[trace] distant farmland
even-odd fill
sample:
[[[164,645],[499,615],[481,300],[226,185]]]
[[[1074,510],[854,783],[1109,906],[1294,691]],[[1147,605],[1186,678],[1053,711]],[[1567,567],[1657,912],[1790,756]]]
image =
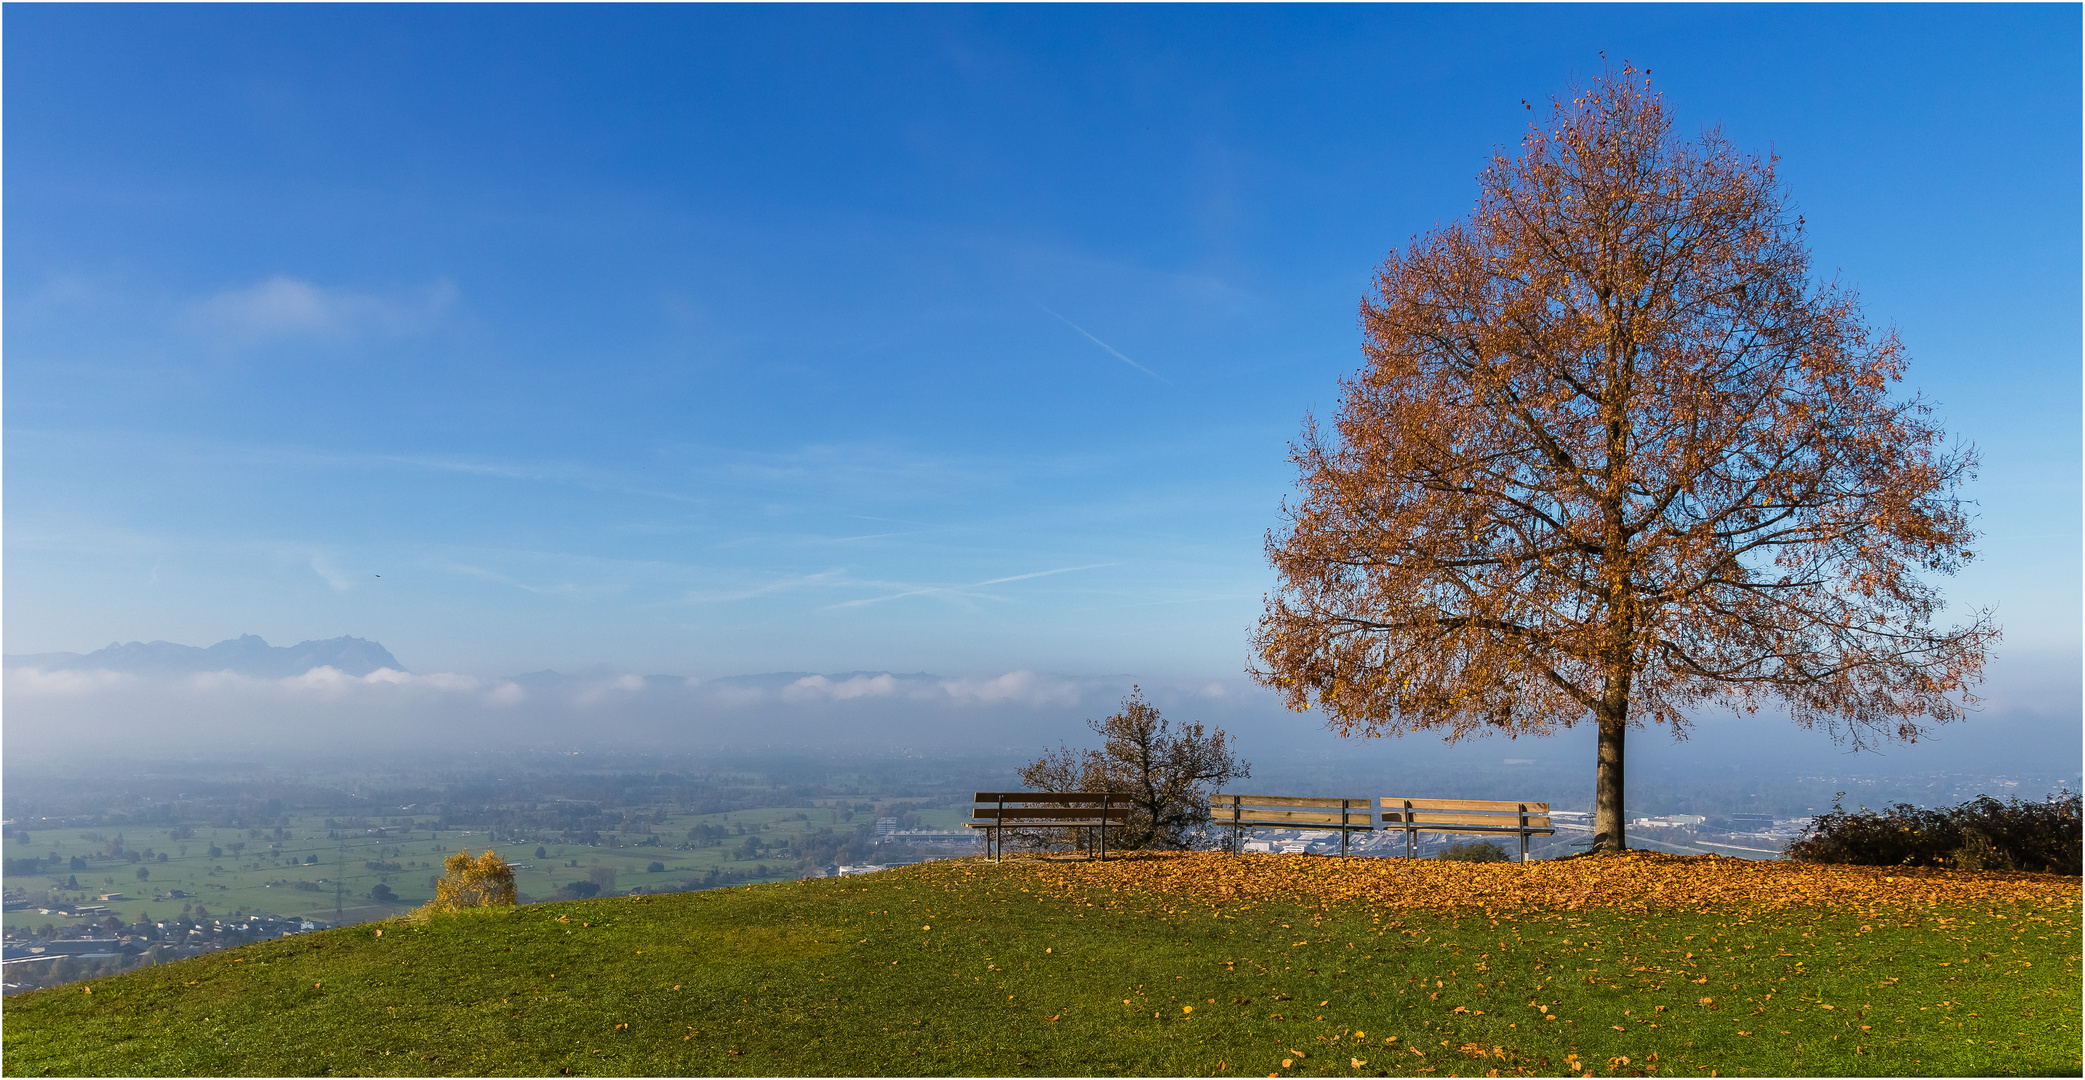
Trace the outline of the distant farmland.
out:
[[[722,884],[796,878],[804,839],[821,828],[850,833],[865,820],[829,806],[804,805],[707,814],[653,814],[598,835],[596,843],[492,840],[486,830],[443,830],[410,815],[330,820],[323,815],[289,814],[267,828],[234,828],[188,823],[37,829],[31,822],[26,842],[12,827],[5,842],[7,896],[27,898],[32,906],[6,912],[4,925],[21,931],[66,919],[39,911],[55,890],[61,899],[100,906],[99,894],[118,891],[127,898],[105,905],[126,923],[169,919],[198,903],[217,917],[245,911],[336,921],[336,895],[342,922],[395,916],[429,898],[443,858],[463,849],[475,853],[491,848],[516,865],[518,888],[532,898],[547,899],[561,887],[614,873],[612,891],[673,891]],[[931,826],[950,827],[962,819],[961,811],[917,811]],[[381,904],[370,895],[379,884],[391,889],[397,900]],[[703,847],[687,847],[690,830],[711,832]],[[23,872],[28,860],[38,860],[36,870]],[[749,853],[748,838],[762,846]]]

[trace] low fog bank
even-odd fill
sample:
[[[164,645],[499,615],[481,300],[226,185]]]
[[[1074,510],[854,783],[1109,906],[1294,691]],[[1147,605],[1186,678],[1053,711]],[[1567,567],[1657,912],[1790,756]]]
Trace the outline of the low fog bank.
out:
[[[1575,802],[1591,782],[1593,734],[1584,724],[1548,738],[1477,737],[1450,744],[1431,736],[1343,739],[1326,730],[1321,717],[1287,712],[1276,697],[1246,680],[1135,680],[1125,675],[1065,676],[1024,671],[963,677],[882,672],[776,673],[707,680],[614,673],[571,675],[548,672],[492,679],[456,674],[412,674],[386,667],[356,676],[328,666],[281,678],[221,672],[178,675],[20,666],[5,671],[5,749],[12,762],[117,754],[201,758],[350,753],[380,756],[508,747],[667,754],[742,752],[1017,758],[1049,746],[1090,741],[1083,720],[1112,712],[1135,681],[1168,718],[1221,726],[1254,765],[1254,785],[1319,789],[1348,782],[1376,792],[1402,774],[1527,777],[1531,798]],[[2082,753],[2077,656],[2016,657],[1993,668],[1983,710],[1917,744],[1855,754],[1820,731],[1802,732],[1783,717],[1703,714],[1684,741],[1659,728],[1635,731],[1628,748],[1631,777],[1758,771],[1824,777],[1974,771],[2066,778],[2076,775]]]

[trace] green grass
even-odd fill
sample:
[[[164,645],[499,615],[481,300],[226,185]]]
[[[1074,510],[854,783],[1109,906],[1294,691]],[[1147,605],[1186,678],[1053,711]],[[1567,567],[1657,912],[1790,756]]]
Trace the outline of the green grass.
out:
[[[1356,904],[1324,908],[1307,898],[1224,908],[1104,890],[1082,900],[1028,891],[1045,868],[1013,862],[967,878],[942,863],[850,878],[520,908],[350,927],[229,951],[5,1002],[5,1075],[325,1074],[1196,1075],[1556,1074],[1567,1069],[1613,1075],[2077,1075],[2080,1070],[2079,911],[1986,903],[1860,913],[1798,908],[1766,916],[1721,911],[1600,909],[1527,915],[1388,912]]]

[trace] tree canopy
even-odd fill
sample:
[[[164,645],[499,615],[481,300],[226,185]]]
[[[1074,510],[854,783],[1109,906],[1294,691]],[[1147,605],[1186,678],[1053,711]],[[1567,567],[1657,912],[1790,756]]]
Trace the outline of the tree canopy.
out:
[[[1906,371],[1907,353],[1894,332],[1869,325],[1852,291],[1813,278],[1801,219],[1775,177],[1776,160],[1741,153],[1716,130],[1683,140],[1642,73],[1626,67],[1553,104],[1547,126],[1531,125],[1518,157],[1495,156],[1470,217],[1422,236],[1384,262],[1361,309],[1365,367],[1344,383],[1331,439],[1310,419],[1293,451],[1301,493],[1266,546],[1279,580],[1256,630],[1257,677],[1297,709],[1320,707],[1340,733],[1547,734],[1586,720],[1599,725],[1594,846],[1621,849],[1624,732],[1657,723],[1682,736],[1701,707],[1783,708],[1800,727],[1822,726],[1856,747],[1920,737],[1925,725],[1960,719],[1997,629],[1984,610],[1946,627],[1935,581],[1970,560],[1974,529],[1956,491],[1975,466],[1973,450],[1948,449],[1925,401],[1891,396]]]
[[[1140,689],[1133,687],[1119,711],[1101,720],[1087,720],[1088,725],[1102,740],[1102,747],[1075,750],[1066,746],[1046,753],[1021,771],[1023,782],[1034,790],[1056,792],[1121,792],[1133,807],[1131,819],[1109,843],[1125,848],[1180,848],[1208,818],[1207,789],[1250,776],[1250,764],[1237,759],[1226,732],[1197,723],[1174,724],[1142,698]]]

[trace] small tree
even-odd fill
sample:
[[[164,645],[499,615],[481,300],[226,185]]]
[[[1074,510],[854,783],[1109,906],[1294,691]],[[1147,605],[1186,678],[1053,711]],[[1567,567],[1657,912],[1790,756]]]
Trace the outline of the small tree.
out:
[[[1118,713],[1086,723],[1103,741],[1102,748],[1075,750],[1065,746],[1043,755],[1019,773],[1029,788],[1049,792],[1101,791],[1125,794],[1133,813],[1116,840],[1124,849],[1183,847],[1193,831],[1208,821],[1207,790],[1250,775],[1250,764],[1237,760],[1226,732],[1197,723],[1179,725],[1177,729],[1133,687]]]
[[[1493,840],[1451,842],[1446,849],[1436,855],[1437,860],[1465,862],[1505,862],[1510,860],[1510,854]]]
[[[424,908],[433,913],[480,907],[513,906],[516,902],[516,889],[513,872],[494,851],[488,850],[475,860],[465,852],[460,852],[445,859],[446,876],[437,883],[435,897]]]

